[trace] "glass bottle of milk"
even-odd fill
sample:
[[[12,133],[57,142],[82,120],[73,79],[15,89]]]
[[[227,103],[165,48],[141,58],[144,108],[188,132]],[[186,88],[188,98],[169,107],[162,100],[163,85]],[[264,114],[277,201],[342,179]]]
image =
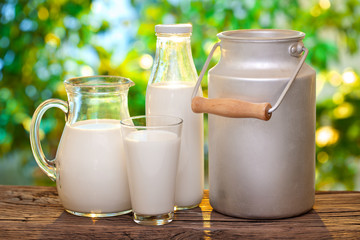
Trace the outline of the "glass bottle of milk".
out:
[[[191,111],[191,96],[197,80],[197,74],[192,57],[190,41],[192,30],[192,24],[172,24],[170,25],[155,25],[155,31],[157,36],[156,53],[155,59],[147,89],[146,96],[146,115],[170,115],[179,117],[184,120],[183,125],[180,155],[176,182],[177,181],[175,197],[176,210],[195,208],[201,202],[203,194],[204,176],[203,141],[203,114],[196,114]],[[202,96],[201,88],[199,89],[198,96]]]

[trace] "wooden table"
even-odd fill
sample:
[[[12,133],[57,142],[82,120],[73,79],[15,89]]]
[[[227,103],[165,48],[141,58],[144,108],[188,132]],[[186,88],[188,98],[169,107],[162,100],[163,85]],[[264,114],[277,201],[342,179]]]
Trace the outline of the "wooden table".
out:
[[[141,239],[267,239],[271,238],[278,239],[320,239],[343,238],[360,239],[360,192],[317,192],[315,205],[313,210],[306,214],[298,217],[278,220],[253,220],[234,218],[220,214],[213,210],[209,204],[208,191],[205,191],[204,198],[200,206],[192,210],[180,211],[175,213],[175,220],[170,224],[163,226],[140,226],[133,222],[131,214],[121,216],[97,219],[73,216],[64,211],[57,194],[56,188],[52,187],[18,186],[0,186],[0,239]]]

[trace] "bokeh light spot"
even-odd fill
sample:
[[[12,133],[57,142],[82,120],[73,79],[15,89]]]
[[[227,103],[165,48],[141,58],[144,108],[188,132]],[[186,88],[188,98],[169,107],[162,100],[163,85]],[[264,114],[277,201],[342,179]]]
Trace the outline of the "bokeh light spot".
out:
[[[3,87],[4,88],[0,88],[0,101],[1,99],[4,100],[8,100],[11,96],[12,98],[12,94],[11,91],[7,88]]]
[[[68,16],[66,16],[63,21],[66,28],[76,30],[78,30],[81,26],[80,22],[74,17]]]
[[[9,45],[10,41],[8,37],[4,36],[0,38],[0,48],[7,48]]]
[[[48,89],[45,89],[41,92],[41,96],[43,99],[47,99],[52,97],[52,91]]]
[[[354,108],[352,104],[346,102],[342,104],[334,109],[333,111],[335,118],[341,119],[351,117],[354,111]]]
[[[43,66],[41,66],[36,69],[36,73],[38,77],[41,81],[48,81],[50,77],[50,74],[47,68]]]
[[[329,159],[329,156],[326,152],[322,151],[323,152],[319,152],[317,155],[317,158],[318,162],[322,163],[322,164],[326,163]]]
[[[45,39],[45,43],[55,47],[59,46],[61,41],[60,42],[60,38],[55,35],[56,34],[50,33],[46,35]]]
[[[16,14],[15,11],[15,4],[13,3],[6,3],[4,4],[5,1],[2,1],[1,12],[1,19],[2,23],[6,23],[13,20],[14,19]],[[9,0],[8,2],[10,2]]]
[[[353,122],[351,126],[348,129],[346,135],[347,133],[347,137],[351,140],[354,140],[359,139],[360,133],[360,125],[359,121],[355,121],[357,122]]]
[[[58,94],[62,96],[66,96],[66,93],[63,83],[59,81],[56,86],[55,89],[57,90],[55,90]],[[65,77],[65,79],[69,79],[71,77]]]
[[[22,122],[22,124],[25,130],[28,132],[30,131],[31,118],[29,117],[25,118]]]
[[[25,31],[25,32],[29,31],[33,31],[37,29],[38,25],[36,22],[32,21],[29,19],[24,19],[20,24],[19,28],[20,28],[21,31]]]
[[[356,76],[355,72],[351,70],[346,70],[348,71],[345,71],[342,75],[343,80],[345,84],[351,84],[355,82],[356,80]]]
[[[25,88],[25,92],[28,97],[32,98],[36,97],[36,96],[38,92],[35,86],[31,85],[29,85]]]
[[[310,14],[314,17],[318,17],[321,13],[321,9],[317,6],[319,5],[314,6],[310,11]]]
[[[323,126],[325,127],[320,127],[316,132],[316,144],[320,147],[325,147],[325,146],[334,144],[338,141],[339,137],[339,133],[337,130],[330,126]]]
[[[5,55],[4,58],[4,65],[11,65],[13,62],[15,58],[15,54],[12,50],[8,50]]]
[[[344,101],[344,96],[341,92],[337,92],[333,95],[332,99],[335,104],[339,105],[343,103]]]
[[[83,65],[85,66],[82,66],[80,71],[82,76],[89,76],[94,75],[94,70],[89,66],[87,65]]]
[[[44,7],[41,7],[38,11],[38,15],[39,19],[44,21],[44,20],[48,19],[49,15],[49,14],[48,10]]]
[[[319,3],[320,7],[325,10],[329,9],[331,6],[331,4],[329,0],[320,0]]]
[[[141,56],[140,61],[139,63],[141,68],[145,69],[149,69],[151,68],[153,63],[153,59],[151,55],[147,54],[145,54]]]
[[[330,71],[329,76],[329,81],[332,86],[337,87],[341,85],[342,81],[341,75],[338,72],[334,71]]]

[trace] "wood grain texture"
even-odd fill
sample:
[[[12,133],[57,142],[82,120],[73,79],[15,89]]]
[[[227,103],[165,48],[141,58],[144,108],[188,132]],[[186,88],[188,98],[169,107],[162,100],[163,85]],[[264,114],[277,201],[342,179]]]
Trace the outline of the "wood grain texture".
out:
[[[314,209],[300,217],[276,220],[251,220],[231,217],[223,215],[213,210],[209,204],[208,191],[205,191],[203,200],[199,207],[191,210],[175,212],[175,220],[170,224],[163,226],[140,226],[133,222],[130,214],[115,217],[95,219],[75,216],[64,212],[55,187],[16,186],[0,186],[0,239],[240,239],[341,239],[345,238],[352,239],[360,239],[360,192],[317,192]]]
[[[233,118],[255,118],[267,121],[272,117],[268,112],[271,107],[271,103],[253,103],[240,100],[236,99],[224,98],[210,99],[196,96],[192,100],[192,105],[191,105],[193,112],[198,113],[206,113],[215,114],[221,116]]]

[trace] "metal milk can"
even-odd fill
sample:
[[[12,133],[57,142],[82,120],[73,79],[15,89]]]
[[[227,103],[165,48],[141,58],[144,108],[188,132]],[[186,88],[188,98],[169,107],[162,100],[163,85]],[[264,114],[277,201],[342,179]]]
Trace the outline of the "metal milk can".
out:
[[[222,32],[217,35],[221,42],[215,44],[204,66],[194,90],[192,108],[194,112],[209,112],[209,196],[211,206],[217,211],[231,216],[260,219],[273,219],[295,216],[309,211],[314,204],[315,156],[315,83],[316,75],[314,70],[304,62],[308,52],[303,43],[304,33],[291,30],[274,30],[239,30]],[[213,53],[219,45],[221,50],[221,58],[218,64],[208,72],[208,99],[195,96],[196,91],[206,70]]]

